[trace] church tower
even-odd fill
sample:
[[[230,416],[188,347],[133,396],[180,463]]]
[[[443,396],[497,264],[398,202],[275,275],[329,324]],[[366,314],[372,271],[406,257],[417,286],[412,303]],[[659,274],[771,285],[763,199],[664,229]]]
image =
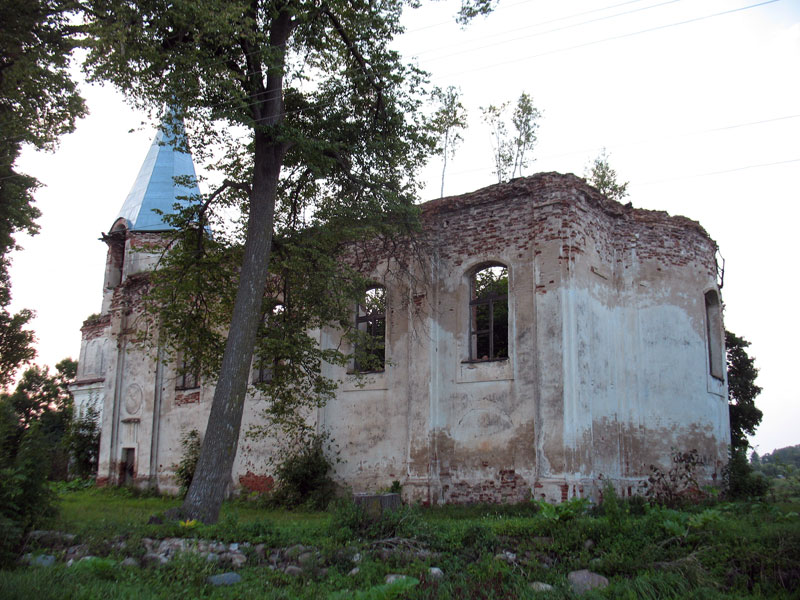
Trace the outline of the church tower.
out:
[[[186,149],[186,140],[182,122],[172,123],[162,122],[130,191],[107,233],[103,233],[101,239],[108,247],[100,313],[89,317],[81,327],[82,339],[76,383],[70,386],[75,398],[76,416],[83,416],[91,406],[100,413],[102,433],[98,475],[99,484],[105,481],[122,482],[155,476],[157,449],[149,447],[157,422],[143,423],[143,415],[157,415],[160,398],[158,383],[148,390],[136,383],[127,384],[129,372],[138,365],[126,364],[126,348],[136,324],[132,322],[131,299],[140,295],[146,281],[144,274],[154,267],[171,227],[164,217],[198,200],[200,196],[192,156]],[[160,372],[159,360],[152,360],[146,368]],[[141,462],[147,456],[149,465]]]

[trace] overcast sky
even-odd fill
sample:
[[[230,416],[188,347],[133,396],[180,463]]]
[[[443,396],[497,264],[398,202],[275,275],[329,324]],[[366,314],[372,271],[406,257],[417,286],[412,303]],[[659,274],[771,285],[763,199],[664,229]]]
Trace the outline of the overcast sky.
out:
[[[515,100],[526,90],[542,113],[534,163],[525,174],[543,171],[583,174],[588,163],[605,146],[621,180],[630,182],[630,199],[636,207],[663,210],[698,220],[718,243],[726,266],[723,294],[726,327],[751,341],[763,391],[758,401],[765,417],[753,442],[761,453],[800,442],[800,393],[797,383],[795,346],[800,338],[800,321],[791,307],[797,304],[798,223],[800,211],[800,6],[797,0],[748,1],[744,0],[523,1],[507,0],[492,14],[462,29],[452,21],[458,5],[451,1],[428,3],[406,16],[407,31],[396,47],[431,73],[434,84],[460,86],[470,122],[465,141],[447,170],[445,195],[468,192],[494,183],[490,134],[480,118],[480,107]],[[40,235],[19,240],[24,250],[13,255],[13,309],[34,308],[40,364],[54,365],[60,358],[79,355],[81,321],[100,309],[106,246],[97,239],[110,228],[138,172],[154,133],[111,87],[82,86],[91,113],[53,154],[24,152],[18,167],[45,183],[35,196],[42,213]],[[434,159],[426,170],[423,200],[438,197],[442,163]]]

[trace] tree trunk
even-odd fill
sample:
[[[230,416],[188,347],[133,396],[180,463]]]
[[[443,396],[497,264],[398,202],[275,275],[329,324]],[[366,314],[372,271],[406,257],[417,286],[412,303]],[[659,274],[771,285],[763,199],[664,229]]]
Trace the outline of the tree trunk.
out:
[[[218,520],[219,512],[230,477],[237,449],[250,368],[261,311],[270,255],[275,203],[280,163],[264,134],[257,132],[253,184],[243,262],[228,336],[206,431],[195,474],[182,507],[185,518],[196,519],[204,523],[213,523]]]
[[[257,49],[243,39],[242,47],[249,70],[243,84],[250,97],[260,99],[250,105],[254,122],[254,163],[248,222],[243,261],[230,327],[204,439],[194,476],[182,506],[184,517],[211,524],[217,521],[236,455],[250,370],[268,271],[272,239],[277,189],[281,166],[287,149],[284,143],[276,140],[273,129],[283,118],[282,88],[284,72],[284,56],[269,65],[265,87],[262,77],[263,73]],[[271,21],[269,45],[273,48],[285,48],[293,26],[289,11],[283,10]]]

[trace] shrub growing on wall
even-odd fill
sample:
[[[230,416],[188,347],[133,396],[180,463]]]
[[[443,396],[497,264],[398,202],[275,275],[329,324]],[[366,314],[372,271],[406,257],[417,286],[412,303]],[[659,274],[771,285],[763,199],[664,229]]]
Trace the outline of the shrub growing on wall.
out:
[[[180,495],[185,496],[194,476],[195,471],[200,452],[202,441],[199,431],[196,429],[192,429],[183,435],[180,442],[183,451],[182,457],[175,470],[175,475],[180,488]]]

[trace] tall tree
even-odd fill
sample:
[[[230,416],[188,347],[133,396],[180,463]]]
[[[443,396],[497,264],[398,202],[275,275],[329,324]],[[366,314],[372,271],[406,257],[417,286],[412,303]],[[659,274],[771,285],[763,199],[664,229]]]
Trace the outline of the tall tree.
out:
[[[509,127],[507,112],[510,106],[509,101],[498,106],[492,105],[481,108],[484,122],[490,126],[496,174],[500,183],[524,174],[524,169],[528,167],[532,159],[530,153],[537,140],[538,121],[542,116],[541,111],[534,107],[530,95],[524,92],[520,96],[511,114]]]
[[[76,45],[76,29],[70,25],[70,19],[78,4],[75,0],[32,0],[24,2],[0,2],[0,21],[3,25],[0,34],[0,386],[10,383],[18,367],[36,356],[32,346],[35,337],[25,327],[34,314],[25,309],[13,315],[6,310],[11,298],[8,274],[9,252],[18,248],[14,236],[20,232],[35,234],[38,230],[35,220],[40,214],[34,203],[33,194],[39,184],[35,178],[17,171],[16,162],[23,146],[30,145],[41,150],[53,150],[60,135],[74,130],[76,120],[85,113],[84,103],[69,72],[71,54]]]
[[[619,183],[617,179],[617,172],[609,165],[609,155],[604,147],[600,153],[594,160],[590,167],[587,167],[585,175],[587,182],[594,186],[603,194],[610,199],[620,201],[628,194],[627,189],[629,182]]]
[[[360,0],[220,0],[198,3],[193,0],[121,2],[117,0],[87,0],[88,30],[93,42],[86,66],[94,78],[113,81],[139,106],[150,108],[171,104],[194,132],[194,151],[222,146],[214,166],[222,172],[224,184],[206,197],[197,212],[193,231],[202,232],[215,203],[242,208],[244,228],[240,267],[230,276],[238,281],[219,367],[215,393],[195,476],[182,506],[186,515],[207,522],[216,522],[236,453],[250,366],[259,327],[263,325],[265,285],[270,271],[276,223],[307,223],[321,233],[331,223],[341,226],[367,219],[374,228],[392,220],[375,217],[388,213],[407,223],[418,186],[414,175],[434,146],[427,124],[417,112],[423,100],[424,75],[388,47],[392,37],[402,30],[399,19],[407,0],[387,0],[377,3]],[[197,249],[212,242],[198,235]]]
[[[748,355],[747,350],[751,342],[726,330],[725,334],[729,399],[729,408],[731,435],[731,444],[734,452],[745,452],[749,446],[747,435],[753,435],[763,416],[762,411],[755,406],[755,399],[762,390],[755,382],[759,371],[755,366],[755,359]]]
[[[444,195],[445,174],[448,160],[454,157],[457,148],[463,140],[460,131],[467,127],[467,113],[461,102],[461,91],[452,85],[444,90],[436,89],[435,96],[439,106],[433,118],[433,126],[438,138],[436,149],[442,156],[442,171],[440,197]]]

